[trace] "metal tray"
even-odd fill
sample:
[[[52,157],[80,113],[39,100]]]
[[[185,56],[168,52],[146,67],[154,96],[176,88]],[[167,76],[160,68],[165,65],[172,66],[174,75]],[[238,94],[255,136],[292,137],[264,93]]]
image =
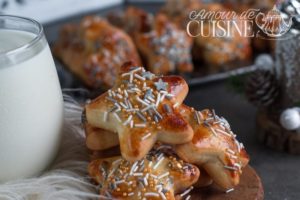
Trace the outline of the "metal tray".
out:
[[[162,2],[151,2],[153,3],[145,2],[144,3],[138,2],[130,2],[126,1],[123,5],[116,6],[93,12],[89,13],[85,13],[74,17],[64,19],[60,21],[54,22],[55,23],[45,25],[45,29],[46,35],[48,34],[50,38],[50,43],[54,42],[58,36],[59,29],[65,24],[68,23],[73,22],[77,23],[83,16],[88,15],[94,14],[102,16],[106,16],[110,11],[114,11],[119,12],[123,10],[128,6],[136,6],[145,10],[149,12],[154,13],[162,6]],[[231,70],[214,73],[201,72],[197,70],[192,75],[188,75],[184,76],[189,86],[196,86],[226,79],[234,75],[239,75],[252,72],[256,69],[256,65],[252,64],[243,65],[239,64],[238,66],[242,66]],[[85,88],[80,81],[70,74],[63,65],[56,58],[54,63],[56,63],[62,87],[65,88],[79,88],[77,87]],[[198,64],[194,64],[196,69],[201,69],[202,68],[196,65]],[[251,62],[254,63],[254,60]]]

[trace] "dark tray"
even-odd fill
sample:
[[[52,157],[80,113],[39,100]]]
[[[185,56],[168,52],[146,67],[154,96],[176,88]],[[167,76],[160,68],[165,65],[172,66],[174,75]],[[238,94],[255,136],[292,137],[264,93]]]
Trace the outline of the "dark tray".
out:
[[[209,83],[225,79],[231,76],[235,75],[239,75],[251,72],[255,70],[256,68],[253,61],[247,64],[239,63],[233,63],[232,66],[240,66],[230,70],[225,70],[218,72],[211,73],[207,71],[207,68],[202,67],[201,64],[194,63],[195,67],[195,71],[191,74],[184,75],[185,78],[189,85],[190,86],[195,86]],[[106,16],[110,12],[120,12],[128,6],[136,6],[141,8],[149,12],[154,13],[162,6],[161,2],[144,3],[134,2],[130,2],[126,1],[123,5],[113,7],[97,11],[86,13],[59,21],[53,22],[45,26],[45,31],[48,37],[50,44],[54,42],[57,38],[60,27],[66,23],[79,22],[82,17],[86,15],[95,15]],[[80,87],[85,88],[80,81],[70,74],[65,68],[62,63],[55,59],[62,87],[65,88],[76,88]]]

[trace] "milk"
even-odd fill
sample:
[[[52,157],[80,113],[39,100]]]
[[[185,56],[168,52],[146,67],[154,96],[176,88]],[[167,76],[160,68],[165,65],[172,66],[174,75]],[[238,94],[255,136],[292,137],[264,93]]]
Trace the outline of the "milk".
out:
[[[0,182],[24,177],[28,177],[39,174],[43,170],[52,162],[58,149],[63,118],[63,104],[61,90],[52,56],[48,45],[44,38],[39,47],[32,47],[31,51],[35,53],[21,62],[10,66],[0,61]],[[0,29],[0,54],[17,48],[30,42],[36,35],[20,31],[6,30]]]

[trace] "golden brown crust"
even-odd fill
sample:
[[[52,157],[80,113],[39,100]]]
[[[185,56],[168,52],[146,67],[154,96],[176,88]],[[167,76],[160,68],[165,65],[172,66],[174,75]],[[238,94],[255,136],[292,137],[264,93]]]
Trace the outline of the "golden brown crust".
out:
[[[110,22],[123,30],[125,30],[130,36],[134,37],[135,33],[140,32],[138,33],[143,33],[148,32],[152,29],[153,23],[153,15],[143,10],[136,7],[130,6],[124,11],[125,12],[120,14],[119,12],[117,13],[115,12],[109,13],[108,17],[107,17]]]
[[[183,115],[185,115],[187,119],[192,126],[194,131],[194,136],[192,141],[185,144],[175,146],[175,150],[179,157],[187,162],[195,164],[202,168],[204,168],[211,178],[221,187],[225,189],[230,189],[239,183],[239,179],[242,172],[242,167],[248,164],[249,158],[242,144],[239,143],[230,129],[228,122],[223,118],[218,117],[214,112],[207,110],[200,112],[186,106],[182,111]]]
[[[191,141],[180,145],[175,145],[175,150],[179,157],[187,162],[195,164],[205,170],[209,174],[205,176],[205,173],[196,185],[197,188],[211,184],[212,180],[218,184],[222,188],[227,189],[231,189],[239,183],[239,179],[242,172],[242,168],[247,165],[249,158],[242,144],[239,143],[235,138],[235,136],[230,129],[228,122],[223,118],[219,117],[209,110],[205,110],[200,112],[184,105],[181,105],[173,111],[175,115],[183,115],[186,120],[192,127],[194,131],[194,136]],[[127,135],[131,139],[121,140],[121,149],[124,148],[128,151],[128,146],[139,147],[135,149],[129,149],[133,156],[137,156],[141,152],[139,148],[150,149],[154,143],[146,142],[147,143],[138,142],[137,144],[133,143],[140,140],[132,139],[138,135],[134,130],[131,135]],[[160,137],[159,141],[165,142],[165,140],[169,142],[169,144],[180,142],[172,135],[172,131],[171,130],[169,135],[165,133],[166,138]],[[181,130],[175,127],[181,123],[169,124],[174,129]],[[105,136],[98,132],[100,138]],[[115,143],[119,142],[115,139],[111,138]],[[171,137],[176,141],[169,141]],[[123,147],[122,144],[130,144]],[[146,151],[142,151],[143,153],[147,153]]]
[[[121,67],[119,77],[114,87],[85,106],[87,121],[91,126],[101,128],[109,131],[118,133],[122,155],[126,159],[132,161],[138,160],[144,157],[152,147],[156,141],[162,141],[168,144],[181,144],[192,140],[193,134],[192,128],[176,109],[182,102],[187,94],[188,87],[185,81],[180,77],[173,76],[169,77],[157,77],[149,72],[145,71],[142,67],[137,67],[131,63],[126,63]]]
[[[228,70],[229,64],[234,67],[233,62],[246,62],[250,60],[252,55],[251,42],[250,38],[245,36],[244,30],[244,21],[240,19],[240,16],[231,19],[239,28],[241,30],[243,35],[241,35],[234,25],[230,26],[230,37],[224,36],[224,33],[222,33],[222,29],[216,28],[215,34],[220,34],[220,36],[213,35],[211,29],[212,24],[208,22],[203,24],[203,31],[202,35],[195,37],[195,44],[202,54],[202,58],[204,62],[210,66],[210,70],[214,72],[224,70],[225,64]],[[200,5],[200,9],[204,9],[207,11],[222,12],[231,12],[220,4],[214,3]],[[215,20],[217,24],[221,19],[212,19],[210,18],[206,20]],[[248,30],[247,36],[248,34],[249,36],[252,30]],[[228,28],[219,23],[224,29]],[[205,34],[205,37],[201,36]]]
[[[104,159],[94,160],[89,166],[89,173],[96,183],[101,184],[100,190],[100,194],[106,196],[116,199],[143,199],[143,197],[147,197],[147,199],[158,199],[175,200],[175,196],[183,197],[187,197],[191,186],[197,181],[200,175],[200,172],[197,167],[186,163],[174,156],[157,149],[154,149],[141,160],[133,163],[127,161],[120,157],[115,157]],[[165,147],[159,146],[160,150]]]
[[[88,86],[92,88],[97,88],[102,87],[106,88],[112,86],[116,78],[119,67],[124,62],[131,60],[139,64],[140,60],[139,56],[131,39],[125,32],[111,25],[106,21],[96,16],[90,16],[84,18],[79,25],[72,24],[68,24],[63,27],[59,39],[55,44],[53,50],[54,55],[61,60],[68,68],[71,71],[76,75]]]
[[[162,14],[158,14],[155,18],[154,28],[149,32],[143,33],[138,31],[135,35],[135,43],[142,56],[145,60],[147,64],[147,68],[151,71],[156,74],[165,74],[177,72],[181,73],[190,72],[193,70],[193,67],[191,55],[192,40],[184,31],[179,29],[176,25],[170,22],[166,16]]]
[[[87,148],[94,151],[99,151],[111,148],[116,146],[119,145],[118,135],[115,133],[111,132],[98,128],[93,127],[87,123],[85,124],[86,142]]]

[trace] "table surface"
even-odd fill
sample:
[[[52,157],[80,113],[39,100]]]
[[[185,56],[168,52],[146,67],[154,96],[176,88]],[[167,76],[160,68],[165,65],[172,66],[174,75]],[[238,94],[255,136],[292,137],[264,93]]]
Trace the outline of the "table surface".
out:
[[[230,90],[226,80],[208,84],[196,86],[191,88],[185,102],[186,104],[199,110],[207,108],[214,108],[219,116],[224,116],[230,123],[233,130],[237,135],[239,140],[244,144],[251,158],[250,164],[257,172],[260,176],[262,180],[265,192],[265,200],[296,200],[300,199],[300,156],[290,155],[286,153],[277,152],[270,149],[259,143],[256,138],[256,131],[255,122],[256,108],[247,102],[244,97]],[[66,22],[77,22],[84,14],[82,15],[54,22],[50,24],[45,24],[44,29],[47,38],[50,44],[57,38],[59,27]],[[88,14],[98,14],[105,15],[110,10],[118,11],[123,9],[123,6],[110,8],[109,10],[96,11]],[[147,5],[148,10],[157,8],[157,5],[151,5]]]

